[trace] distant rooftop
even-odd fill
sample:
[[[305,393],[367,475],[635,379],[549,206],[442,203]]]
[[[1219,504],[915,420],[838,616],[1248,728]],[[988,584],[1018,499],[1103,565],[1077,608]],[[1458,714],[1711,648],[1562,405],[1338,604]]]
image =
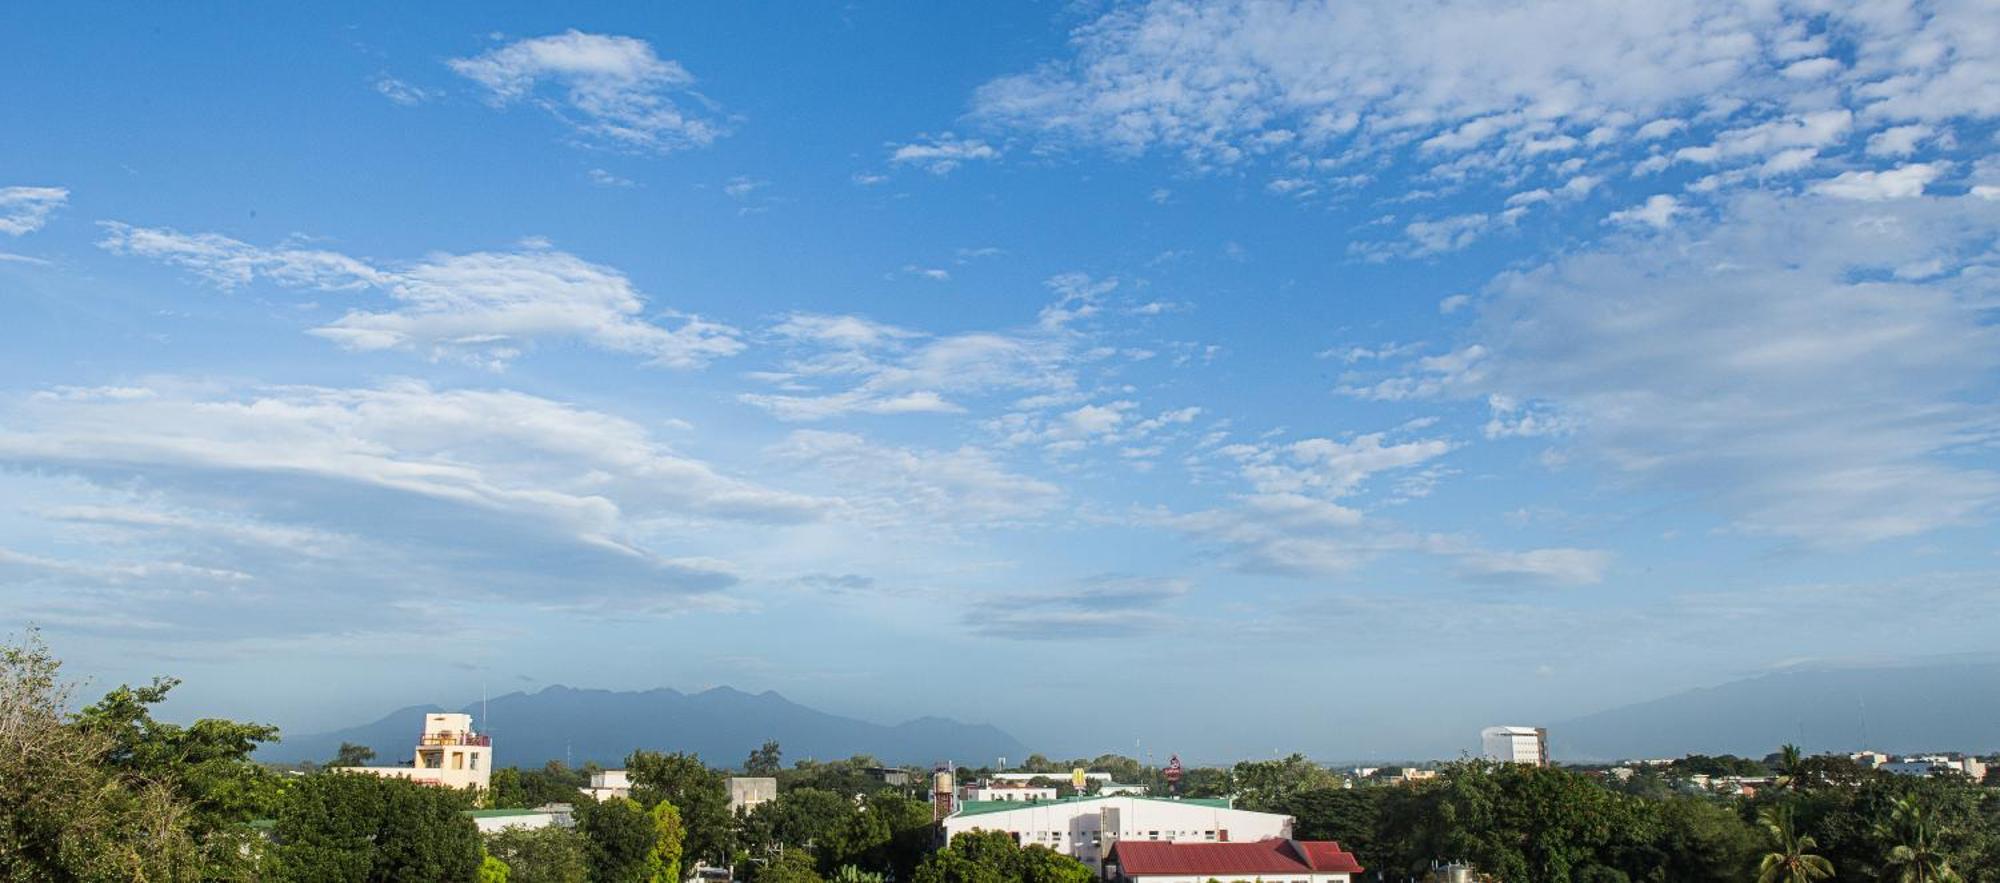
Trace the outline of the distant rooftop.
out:
[[[1226,809],[1231,808],[1229,798],[1177,798],[1133,795],[1127,794],[1101,795],[1083,795],[1047,800],[1034,800],[962,801],[953,816],[971,816],[997,812],[1112,799],[1124,799],[1143,800]]]

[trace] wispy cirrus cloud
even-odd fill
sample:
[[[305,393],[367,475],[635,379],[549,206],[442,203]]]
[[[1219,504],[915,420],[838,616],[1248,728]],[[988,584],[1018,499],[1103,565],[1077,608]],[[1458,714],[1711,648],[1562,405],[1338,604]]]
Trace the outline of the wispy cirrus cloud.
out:
[[[501,107],[524,99],[548,111],[592,144],[657,153],[707,146],[730,132],[730,124],[712,101],[694,89],[695,77],[677,62],[660,57],[649,42],[635,37],[586,33],[572,29],[561,34],[516,40],[475,56],[449,60],[450,69],[484,87],[490,103]]]
[[[519,356],[526,345],[539,338],[576,338],[604,350],[644,356],[651,364],[691,369],[744,349],[737,330],[690,315],[653,311],[672,325],[647,316],[647,300],[624,273],[533,242],[516,251],[439,254],[405,265],[381,265],[333,251],[289,245],[262,248],[216,233],[189,234],[106,221],[100,246],[115,253],[148,258],[180,267],[227,291],[262,280],[284,287],[326,291],[378,291],[390,298],[388,309],[350,309],[342,317],[308,332],[352,350],[410,350],[435,358],[453,358],[497,370]]]
[[[1923,174],[1904,179],[1852,178],[1827,196],[1741,195],[1726,205],[1721,216],[1650,235],[1625,237],[1494,280],[1462,345],[1453,352],[1406,363],[1400,374],[1372,383],[1351,383],[1348,391],[1369,398],[1484,397],[1495,404],[1496,436],[1546,434],[1508,431],[1526,416],[1563,427],[1569,446],[1611,479],[1690,494],[1743,529],[1826,546],[1853,545],[1982,521],[2000,504],[2000,476],[1959,455],[2000,441],[2000,413],[1983,393],[2000,373],[2000,339],[1991,322],[1991,278],[2000,267],[1989,248],[2000,205],[1974,196],[1921,197]]]
[[[67,204],[69,192],[66,188],[38,186],[8,186],[0,189],[0,234],[20,236],[40,230],[53,213]]]
[[[810,523],[834,511],[834,500],[763,486],[674,451],[633,421],[540,397],[503,390],[443,390],[409,380],[368,387],[235,386],[162,378],[111,390],[63,389],[0,403],[0,479],[33,482],[37,505],[11,534],[56,551],[18,548],[2,566],[33,569],[35,603],[45,608],[63,597],[109,609],[143,610],[151,621],[182,630],[202,629],[215,604],[231,605],[235,637],[297,631],[302,624],[277,622],[316,605],[292,592],[323,593],[365,610],[407,596],[408,585],[424,585],[437,604],[487,600],[575,611],[615,603],[625,611],[674,612],[740,583],[739,567],[703,543],[689,525],[755,525],[764,530]],[[196,593],[179,583],[228,577],[234,600]],[[333,613],[324,621],[333,629],[356,621],[357,615]],[[101,549],[118,550],[132,560],[107,563]],[[60,552],[81,543],[94,550],[85,557]],[[558,564],[565,579],[551,581],[547,567]]]

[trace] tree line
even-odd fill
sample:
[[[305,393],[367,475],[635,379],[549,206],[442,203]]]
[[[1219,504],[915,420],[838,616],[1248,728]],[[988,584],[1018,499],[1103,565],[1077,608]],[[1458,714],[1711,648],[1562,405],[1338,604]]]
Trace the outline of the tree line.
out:
[[[1084,883],[1093,874],[1073,859],[1000,833],[965,835],[940,845],[922,780],[895,786],[874,774],[874,757],[786,765],[775,741],[752,751],[739,768],[778,779],[778,797],[743,813],[729,809],[727,775],[692,754],[636,751],[626,761],[632,796],[594,802],[581,792],[593,769],[559,765],[494,770],[489,790],[476,794],[331,769],[367,758],[349,745],[324,770],[286,770],[252,760],[255,749],[279,736],[272,726],[211,719],[180,725],[157,720],[151,711],[176,685],[171,679],[117,688],[75,711],[57,662],[33,635],[0,647],[0,883],[125,881],[437,881],[441,883],[670,883],[697,863],[732,867],[749,883],[908,881],[919,883]],[[1338,840],[1379,880],[1420,880],[1440,861],[1465,863],[1487,881],[1550,883],[1898,881],[1902,883],[2000,883],[2000,791],[1959,777],[1914,778],[1884,774],[1837,756],[1805,757],[1788,747],[1761,762],[1692,756],[1683,763],[1618,779],[1603,771],[1461,761],[1438,766],[1435,779],[1406,783],[1346,778],[1300,756],[1188,771],[1180,786],[1187,796],[1232,796],[1240,808],[1289,814],[1299,839]],[[1065,786],[1072,767],[1110,773],[1119,781],[1165,789],[1162,771],[1129,758],[1110,756],[1057,762],[1036,755],[1026,766]],[[551,804],[574,806],[574,827],[515,828],[481,836],[467,811]],[[1712,794],[1686,785],[1688,775],[1747,774],[1753,765],[1771,781],[1748,797]]]

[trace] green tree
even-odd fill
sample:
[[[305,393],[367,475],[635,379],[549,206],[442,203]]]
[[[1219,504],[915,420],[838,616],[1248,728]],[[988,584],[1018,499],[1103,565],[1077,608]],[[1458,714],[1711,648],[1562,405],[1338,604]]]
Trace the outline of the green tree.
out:
[[[799,850],[785,850],[775,855],[768,861],[757,867],[752,877],[752,883],[823,883],[823,879],[817,872],[814,859],[810,852]]]
[[[638,750],[627,758],[626,768],[633,784],[633,797],[647,808],[665,800],[678,808],[685,831],[684,852],[685,858],[719,864],[726,862],[732,850],[732,823],[724,777],[704,765],[696,755],[680,753],[666,754]]]
[[[912,876],[914,883],[1001,883],[1008,880],[1023,883],[1088,883],[1095,878],[1088,868],[1074,859],[1038,845],[1022,848],[1008,833],[975,831],[956,835],[947,847],[926,858]]]
[[[1905,795],[1895,801],[1890,817],[1877,825],[1877,838],[1889,847],[1883,863],[1898,883],[1958,883],[1960,876],[1952,867],[1950,857],[1942,843],[1943,838],[1934,809],[1918,795]]]
[[[367,766],[376,756],[376,752],[370,747],[363,745],[343,741],[338,748],[336,756],[328,762],[327,766],[334,767],[356,767]]]
[[[510,883],[510,867],[504,862],[490,854],[484,854],[475,876],[476,883]]]
[[[1799,776],[1803,771],[1803,751],[1795,744],[1788,743],[1781,746],[1773,761],[1777,776],[1774,783],[1781,789],[1798,790],[1800,786]]]
[[[487,851],[510,866],[510,883],[586,883],[589,878],[589,842],[579,830],[551,826],[535,829],[511,827],[487,836]]]
[[[1341,784],[1339,777],[1300,754],[1295,753],[1281,760],[1240,762],[1231,770],[1239,802],[1245,809],[1264,810],[1279,806],[1290,797],[1304,791],[1335,788]]]
[[[1807,883],[1833,877],[1834,869],[1830,861],[1816,853],[1818,845],[1814,838],[1797,830],[1789,806],[1769,807],[1760,814],[1760,821],[1767,833],[1770,850],[1762,857],[1758,870],[1758,883]]]
[[[1303,840],[1330,840],[1339,842],[1366,867],[1374,867],[1379,861],[1375,844],[1375,832],[1378,822],[1378,807],[1386,790],[1379,787],[1359,788],[1321,787],[1292,793],[1283,797],[1270,806],[1270,811],[1291,815],[1295,818],[1294,835]]]
[[[100,762],[117,776],[166,786],[191,805],[188,826],[198,837],[274,812],[279,790],[277,778],[249,758],[260,744],[278,740],[275,726],[204,718],[184,727],[155,720],[150,711],[180,682],[170,678],[157,678],[147,687],[120,686],[77,714],[75,729],[107,737],[111,742]]]
[[[681,883],[680,870],[685,832],[677,808],[669,802],[661,801],[648,812],[654,829],[654,844],[647,857],[645,879],[650,883]]]
[[[766,777],[775,776],[782,770],[782,754],[780,743],[774,740],[769,740],[750,753],[744,765],[746,775]]]
[[[392,881],[460,883],[475,876],[482,854],[477,829],[464,812],[470,802],[462,792],[365,774],[329,772],[298,779],[286,791],[276,816],[269,879],[302,883],[388,883]]]
[[[653,821],[635,800],[614,797],[586,809],[580,827],[589,842],[590,878],[595,883],[637,883],[647,879],[648,859],[654,848],[656,835]]]

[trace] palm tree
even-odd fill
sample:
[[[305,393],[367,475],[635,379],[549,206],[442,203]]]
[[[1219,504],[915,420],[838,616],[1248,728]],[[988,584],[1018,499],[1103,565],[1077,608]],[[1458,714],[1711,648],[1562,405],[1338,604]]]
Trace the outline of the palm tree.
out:
[[[1778,776],[1775,783],[1781,788],[1795,790],[1800,787],[1799,775],[1802,762],[1802,751],[1797,745],[1788,743],[1781,746],[1777,763]]]
[[[1892,845],[1886,857],[1886,866],[1893,872],[1898,883],[1959,883],[1961,877],[1950,867],[1949,856],[1940,845],[1935,817],[1930,807],[1911,794],[1897,799],[1889,820],[1876,828],[1877,837]]]
[[[1818,847],[1815,839],[1796,830],[1789,807],[1771,807],[1762,811],[1759,817],[1771,841],[1772,851],[1765,855],[1759,865],[1758,883],[1805,883],[1832,878],[1834,871],[1831,861],[1812,852]]]

